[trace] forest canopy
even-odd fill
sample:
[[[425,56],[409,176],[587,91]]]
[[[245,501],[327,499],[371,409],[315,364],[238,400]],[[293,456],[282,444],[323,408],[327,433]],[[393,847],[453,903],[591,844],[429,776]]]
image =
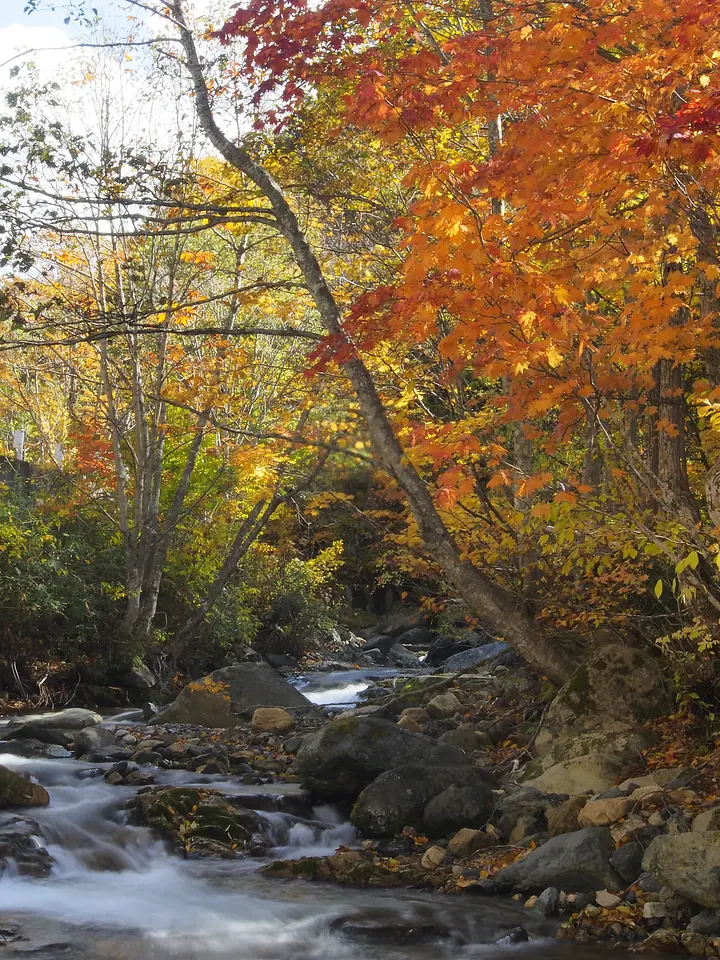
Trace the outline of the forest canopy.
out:
[[[380,585],[442,619],[449,605],[506,640],[545,677],[563,682],[592,638],[603,632],[662,650],[682,691],[707,691],[720,634],[720,52],[720,11],[704,0],[426,0],[245,0],[241,5],[115,0],[99,13],[80,3],[66,5],[68,21],[79,38],[65,68],[48,80],[36,51],[3,64],[0,128],[0,401],[3,486],[0,490],[0,660],[30,678],[50,662],[124,664],[143,657],[171,671],[213,667],[249,644],[298,655],[338,621],[359,624]],[[44,5],[30,0],[30,23]]]

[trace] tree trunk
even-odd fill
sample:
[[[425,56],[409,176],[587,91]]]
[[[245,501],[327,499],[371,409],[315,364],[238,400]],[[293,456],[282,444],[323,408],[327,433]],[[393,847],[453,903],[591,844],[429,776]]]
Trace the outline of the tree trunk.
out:
[[[199,120],[209,140],[228,163],[251,180],[260,190],[271,205],[280,233],[290,245],[325,328],[350,357],[339,363],[352,384],[362,414],[367,424],[374,452],[404,491],[416,520],[423,542],[461,595],[478,614],[488,618],[525,659],[556,682],[565,681],[574,669],[572,659],[549,638],[541,637],[522,603],[461,557],[459,549],[441,519],[426,485],[409,461],[395,434],[370,373],[344,331],[340,312],[313,251],[279,184],[243,147],[229,140],[216,123],[209,100],[203,72],[192,34],[186,24],[181,0],[172,0],[171,10],[177,24],[194,90]]]

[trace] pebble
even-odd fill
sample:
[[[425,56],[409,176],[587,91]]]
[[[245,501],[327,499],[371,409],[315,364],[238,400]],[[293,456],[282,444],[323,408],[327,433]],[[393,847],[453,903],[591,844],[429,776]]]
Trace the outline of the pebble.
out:
[[[667,909],[665,904],[659,901],[651,901],[644,904],[643,909],[643,917],[646,919],[661,919],[665,917],[667,913]]]
[[[122,744],[126,746],[135,746],[138,742],[138,738],[131,734],[125,734],[121,739]]]
[[[613,894],[606,890],[597,891],[595,898],[597,905],[605,909],[614,909],[621,903],[621,899],[618,895]]]

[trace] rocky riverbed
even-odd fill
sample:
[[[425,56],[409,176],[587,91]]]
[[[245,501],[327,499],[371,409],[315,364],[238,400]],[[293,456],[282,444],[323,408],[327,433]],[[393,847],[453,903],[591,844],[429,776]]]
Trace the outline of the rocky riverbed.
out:
[[[483,672],[398,677],[386,667],[304,674],[289,685],[266,664],[244,664],[219,671],[188,686],[171,706],[147,723],[137,712],[109,719],[83,709],[11,720],[0,731],[0,938],[8,955],[163,958],[399,958],[471,957],[518,948],[534,956],[576,954],[580,944],[608,939],[627,949],[664,949],[696,956],[720,956],[720,917],[716,875],[720,814],[711,767],[661,766],[652,755],[653,724],[668,704],[651,661],[626,648],[604,648],[548,706],[536,681],[519,670],[497,666]],[[628,657],[642,700],[626,690]]]

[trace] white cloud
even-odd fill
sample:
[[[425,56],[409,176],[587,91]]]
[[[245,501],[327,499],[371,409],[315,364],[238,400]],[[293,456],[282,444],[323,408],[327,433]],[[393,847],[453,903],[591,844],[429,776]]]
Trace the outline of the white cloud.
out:
[[[0,86],[4,86],[7,82],[11,67],[32,60],[39,70],[41,80],[49,80],[57,70],[67,63],[71,53],[67,48],[73,43],[63,30],[54,27],[30,26],[16,24],[0,29]]]

